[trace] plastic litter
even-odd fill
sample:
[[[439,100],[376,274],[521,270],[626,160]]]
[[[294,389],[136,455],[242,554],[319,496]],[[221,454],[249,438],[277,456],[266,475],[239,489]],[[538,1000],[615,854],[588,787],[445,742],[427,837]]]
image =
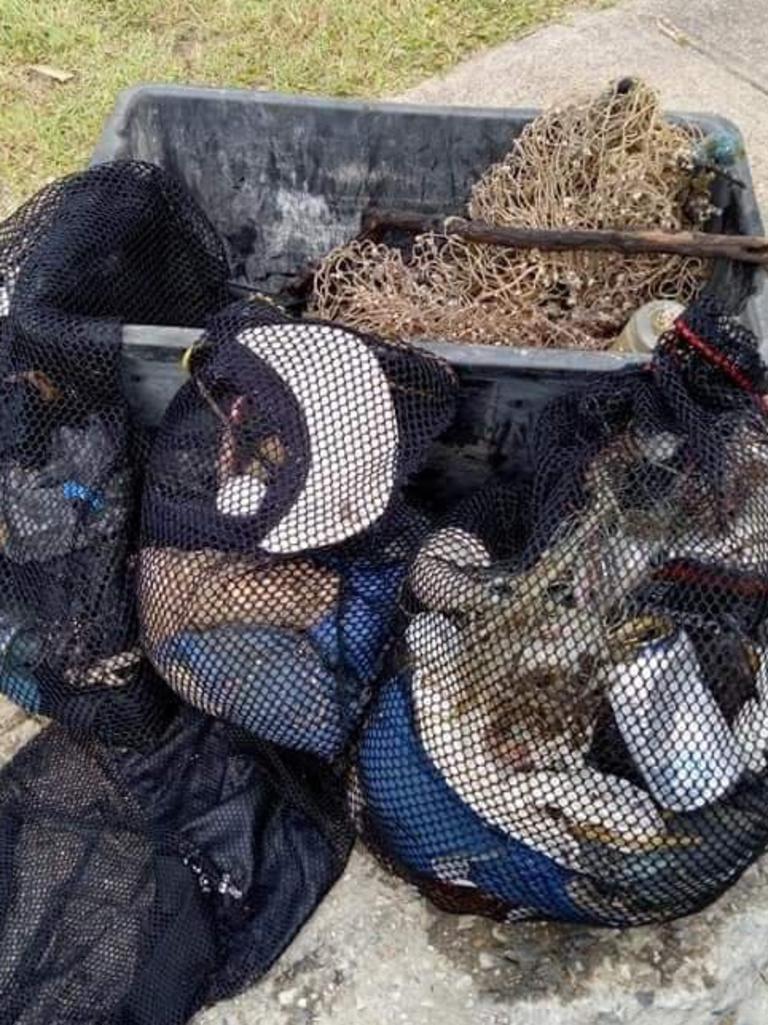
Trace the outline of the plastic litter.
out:
[[[192,376],[171,405],[159,429],[149,460],[144,496],[139,605],[144,645],[157,670],[186,701],[275,743],[330,759],[340,756],[353,735],[389,647],[407,560],[424,536],[426,522],[404,499],[403,486],[424,461],[431,441],[449,424],[458,387],[453,372],[440,360],[414,349],[323,323],[296,321],[269,305],[251,301],[231,307],[209,325],[191,361]]]
[[[686,310],[660,342],[651,365],[597,377],[544,407],[531,436],[532,476],[485,489],[459,505],[425,540],[409,567],[406,622],[388,681],[376,697],[358,751],[352,801],[363,836],[386,861],[449,910],[626,925],[688,915],[711,901],[762,853],[768,843],[765,690],[768,553],[763,542],[768,519],[767,428],[764,374],[754,338],[708,297]]]

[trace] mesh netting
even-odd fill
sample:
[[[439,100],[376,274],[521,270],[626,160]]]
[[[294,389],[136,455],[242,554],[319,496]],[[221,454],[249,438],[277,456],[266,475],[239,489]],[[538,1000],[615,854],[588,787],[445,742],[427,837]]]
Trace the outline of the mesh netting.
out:
[[[432,356],[325,323],[296,321],[263,302],[227,304],[227,262],[220,241],[186,194],[155,167],[129,162],[101,167],[47,188],[1,228],[0,440],[2,664],[0,690],[26,708],[61,720],[20,752],[0,774],[0,1020],[19,1025],[182,1025],[200,1006],[239,992],[268,968],[344,868],[353,833],[345,797],[344,755],[389,647],[406,567],[426,535],[426,520],[406,503],[402,488],[453,415],[458,382],[448,366]],[[130,417],[122,386],[122,322],[204,326],[190,375],[152,438]]]
[[[321,315],[390,337],[420,337],[538,347],[606,348],[636,308],[653,299],[670,298],[685,302],[697,295],[711,267],[694,258],[660,255],[636,256],[581,251],[545,252],[482,245],[433,231],[416,237],[411,244],[380,244],[365,238],[336,248],[320,264],[313,281],[313,309]],[[695,230],[705,225],[717,211],[710,200],[713,175],[695,160],[700,137],[694,130],[665,120],[656,94],[639,80],[624,80],[597,97],[546,112],[526,126],[505,159],[483,172],[467,204],[470,217],[497,227]]]
[[[765,650],[768,585],[768,441],[762,365],[753,336],[704,299],[664,338],[651,367],[600,377],[546,407],[531,438],[532,479],[517,486],[496,486],[466,500],[424,542],[408,571],[409,616],[391,677],[376,698],[357,756],[355,799],[363,830],[372,846],[445,907],[518,917],[537,916],[621,926],[685,915],[709,903],[763,851],[768,841],[768,655]]]
[[[122,750],[75,738],[62,726],[54,726],[28,744],[0,774],[0,1019],[10,1025],[183,1025],[202,1005],[234,995],[269,967],[344,868],[351,840],[338,780],[306,758],[254,742],[191,710],[183,710],[157,745],[141,752]]]
[[[142,436],[129,418],[121,384],[121,321],[197,326],[226,301],[227,263],[218,237],[184,191],[151,165],[123,163],[102,166],[46,187],[0,229],[0,415],[0,691],[24,706],[115,742],[139,740],[162,728],[173,700],[138,649],[132,563],[135,538],[136,497],[142,462]]]
[[[60,720],[0,771],[0,1020],[19,1025],[180,1025],[202,1005],[237,992],[267,969],[341,872],[351,843],[346,768],[353,741],[352,806],[367,842],[442,906],[511,918],[536,916],[621,926],[671,917],[701,908],[735,879],[768,844],[768,657],[768,441],[763,368],[754,339],[708,298],[691,307],[664,339],[649,367],[594,377],[544,408],[527,439],[530,474],[477,492],[434,527],[418,510],[413,477],[456,411],[458,380],[447,364],[425,352],[322,320],[295,320],[265,301],[227,303],[227,264],[221,242],[185,193],[154,167],[128,163],[102,166],[47,188],[0,229],[0,690],[26,708]],[[122,387],[121,325],[124,321],[204,327],[189,360],[191,372],[152,439],[130,418]]]
[[[389,641],[406,562],[423,535],[423,520],[403,503],[400,486],[424,460],[431,440],[449,424],[457,385],[448,366],[429,355],[324,323],[296,321],[262,303],[241,303],[213,320],[194,356],[192,380],[178,393],[161,426],[149,460],[144,499],[139,594],[143,644],[161,674],[187,702],[276,743],[331,759],[340,754],[359,719]]]

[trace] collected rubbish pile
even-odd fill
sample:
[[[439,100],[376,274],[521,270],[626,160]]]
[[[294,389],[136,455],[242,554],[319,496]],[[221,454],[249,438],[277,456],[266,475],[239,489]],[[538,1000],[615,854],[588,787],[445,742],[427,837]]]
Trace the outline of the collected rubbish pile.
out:
[[[303,318],[260,296],[234,301],[225,246],[190,195],[157,167],[130,161],[101,165],[46,188],[0,228],[0,694],[55,721],[0,771],[0,1013],[4,1025],[182,1025],[201,1007],[244,990],[269,968],[342,872],[355,836],[443,908],[512,920],[539,918],[622,927],[690,914],[716,899],[768,846],[768,383],[756,339],[715,296],[698,256],[504,251],[450,235],[416,242],[436,258],[422,279],[459,297],[443,314],[451,336],[520,342],[515,311],[537,307],[519,331],[594,340],[620,332],[635,306],[660,296],[682,304],[645,363],[577,379],[538,411],[523,439],[526,472],[504,473],[436,516],[423,490],[433,445],[451,426],[462,398],[461,378],[447,362],[402,336],[438,331],[438,308],[418,322],[382,294],[376,317],[340,303],[325,309],[334,319]],[[622,204],[617,184],[623,173],[645,197],[623,226],[674,229],[705,223],[718,170],[677,160],[689,137],[662,121],[644,88],[632,83],[592,105],[540,120],[507,163],[488,172],[474,193],[472,216],[490,220],[485,201],[528,213],[562,228],[565,194],[549,204],[519,177],[535,149],[550,174],[562,125],[603,126],[602,159],[619,161],[583,226],[600,230],[600,203]],[[189,374],[156,428],[146,428],[127,402],[120,340],[124,323],[197,327],[201,334],[185,361]],[[551,313],[565,267],[582,281],[584,319]],[[469,265],[509,299],[486,316],[472,288],[456,285]],[[318,300],[338,252],[314,278]],[[343,259],[372,251],[354,242]]]
[[[143,645],[158,673],[191,705],[282,746],[332,760],[344,752],[365,708],[391,634],[407,560],[424,532],[424,519],[401,498],[401,486],[424,461],[429,444],[451,421],[456,389],[453,371],[435,357],[331,325],[296,321],[267,305],[242,303],[213,318],[196,352],[192,380],[180,390],[159,430],[146,467],[137,598]]]
[[[429,535],[411,564],[407,582],[409,613],[392,674],[377,696],[360,746],[355,787],[360,825],[371,844],[450,910],[477,910],[479,897],[499,916],[544,916],[610,925],[636,924],[696,911],[717,896],[768,843],[768,790],[765,785],[768,738],[768,659],[765,628],[768,554],[768,451],[761,391],[764,372],[750,334],[703,300],[661,341],[652,365],[613,375],[558,399],[541,415],[532,443],[533,474],[528,487],[493,486],[465,501]]]
[[[6,767],[0,782],[0,887],[5,896],[0,924],[0,1001],[5,1023],[138,1022],[155,1025],[185,1021],[203,1004],[234,994],[267,969],[342,870],[352,841],[341,756],[359,722],[389,642],[406,564],[425,534],[426,521],[403,497],[402,484],[424,461],[430,442],[451,421],[456,391],[454,372],[435,357],[331,325],[300,323],[264,303],[230,303],[222,245],[191,199],[156,167],[127,162],[97,168],[47,188],[0,229],[0,266],[13,283],[0,349],[3,396],[0,448],[4,636],[0,691],[29,709],[59,720]],[[194,357],[193,372],[152,439],[129,417],[121,383],[121,325],[124,321],[208,326]]]

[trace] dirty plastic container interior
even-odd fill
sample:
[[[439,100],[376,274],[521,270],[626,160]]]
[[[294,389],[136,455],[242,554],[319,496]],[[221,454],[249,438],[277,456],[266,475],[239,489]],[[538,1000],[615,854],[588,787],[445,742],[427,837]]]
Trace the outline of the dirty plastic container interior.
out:
[[[235,279],[269,295],[291,283],[315,260],[359,232],[362,214],[369,208],[404,208],[427,214],[461,214],[473,184],[489,165],[504,156],[536,110],[448,108],[296,97],[261,92],[141,85],[122,94],[105,126],[91,162],[135,158],[156,163],[186,185],[227,243]],[[524,469],[526,427],[541,404],[589,374],[643,361],[644,357],[560,350],[528,350],[476,345],[458,346],[436,340],[423,345],[446,356],[457,368],[463,387],[458,416],[421,478],[421,492],[438,505],[472,490],[492,473],[513,476]],[[132,325],[124,331],[125,378],[131,400],[146,423],[155,424],[185,376],[178,359],[197,334],[180,328]],[[712,228],[744,234],[762,234],[762,223],[745,159],[732,169],[746,187],[729,189],[723,219]],[[761,272],[742,316],[760,338],[768,338],[768,290]],[[743,289],[744,278],[723,262],[714,272],[714,288],[726,301]],[[739,135],[737,127],[719,116],[698,115],[671,115],[697,125],[707,134],[724,131]]]

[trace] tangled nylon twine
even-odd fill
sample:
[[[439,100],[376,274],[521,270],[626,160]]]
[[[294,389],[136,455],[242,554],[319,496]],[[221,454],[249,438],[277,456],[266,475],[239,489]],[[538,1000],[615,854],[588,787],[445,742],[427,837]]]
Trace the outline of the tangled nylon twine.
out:
[[[454,235],[431,232],[416,236],[408,252],[366,239],[356,239],[329,252],[314,275],[312,313],[389,337],[429,338],[521,346],[607,348],[635,309],[651,299],[673,298],[685,303],[696,297],[710,270],[707,260],[667,255],[628,256],[605,252],[519,250],[468,242]],[[503,160],[489,168],[474,186],[468,206],[469,217],[497,227],[690,230],[701,229],[715,212],[710,200],[711,173],[697,169],[691,153],[698,138],[693,130],[664,120],[656,93],[643,83],[623,81],[592,100],[548,111],[529,123]]]

